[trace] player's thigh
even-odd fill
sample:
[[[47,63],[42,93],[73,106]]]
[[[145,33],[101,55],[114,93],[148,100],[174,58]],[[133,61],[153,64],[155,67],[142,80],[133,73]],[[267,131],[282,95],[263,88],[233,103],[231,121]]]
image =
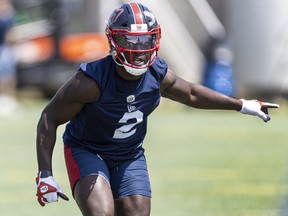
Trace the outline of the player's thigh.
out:
[[[115,214],[119,216],[130,215],[145,216],[150,214],[151,205],[150,201],[151,193],[151,188],[145,156],[142,157],[126,161],[120,164],[111,170],[110,171],[111,183],[111,187],[113,191],[115,202]]]
[[[64,153],[65,151],[65,160],[67,168],[70,183],[73,195],[83,215],[114,215],[114,202],[112,192],[110,186],[110,177],[108,168],[106,162],[98,155],[84,148],[77,146],[69,147],[71,146],[65,146]]]
[[[142,216],[148,216],[150,215],[151,205],[150,197],[139,195],[130,195],[132,196],[127,196],[119,198],[120,199],[115,200],[115,215],[118,216],[135,216],[133,215]]]
[[[114,216],[114,205],[113,196],[109,185],[105,179],[101,176],[97,175],[90,175],[92,176],[87,176],[79,180],[76,184],[74,190],[74,198],[81,211],[84,216],[87,215],[91,216],[95,215],[109,215]]]
[[[151,187],[146,160],[144,156],[140,156],[142,157],[125,161],[119,164],[110,170],[110,182],[113,194],[115,200],[120,199],[118,198],[134,195],[140,195],[148,197],[151,197]]]

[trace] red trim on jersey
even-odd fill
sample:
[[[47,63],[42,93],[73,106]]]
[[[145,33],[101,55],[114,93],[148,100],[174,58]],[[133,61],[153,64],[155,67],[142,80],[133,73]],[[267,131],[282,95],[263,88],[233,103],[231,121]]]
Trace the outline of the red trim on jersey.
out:
[[[72,152],[72,148],[65,145],[64,144],[64,149],[65,159],[68,175],[69,176],[70,186],[73,194],[74,196],[74,188],[75,184],[80,178],[80,171],[77,163],[73,157]]]
[[[141,12],[140,8],[139,8],[137,3],[130,3],[132,10],[133,11],[135,20],[135,24],[143,24]]]

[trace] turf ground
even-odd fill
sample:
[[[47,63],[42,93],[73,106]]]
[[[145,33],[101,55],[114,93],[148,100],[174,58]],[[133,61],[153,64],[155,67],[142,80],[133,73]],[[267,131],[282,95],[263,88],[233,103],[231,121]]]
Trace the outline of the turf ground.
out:
[[[256,117],[247,116],[231,111],[203,111],[176,106],[165,102],[150,117],[147,137],[145,145],[153,192],[152,205],[152,216],[189,216],[193,215],[202,216],[265,216],[288,215],[284,213],[288,194],[288,137],[287,126],[288,118],[287,105],[281,105],[281,109],[271,111],[272,121],[266,124]],[[0,142],[1,146],[0,157],[0,214],[4,216],[36,216],[67,215],[72,216],[81,215],[71,195],[63,157],[63,148],[61,140],[62,125],[59,130],[58,141],[55,148],[53,161],[55,178],[63,190],[70,198],[69,202],[61,201],[48,205],[43,208],[38,205],[35,194],[35,177],[37,170],[35,148],[36,125],[41,111],[47,101],[32,101],[28,100],[20,103],[15,115],[8,117],[0,117]]]

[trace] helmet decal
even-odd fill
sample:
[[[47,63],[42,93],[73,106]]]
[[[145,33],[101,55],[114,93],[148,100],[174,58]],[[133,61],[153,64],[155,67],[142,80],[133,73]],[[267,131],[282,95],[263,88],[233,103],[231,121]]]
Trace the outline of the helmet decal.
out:
[[[148,22],[149,27],[150,26],[153,26],[156,22],[156,18],[154,14],[146,10],[143,12],[145,16],[150,18],[152,20]]]
[[[111,19],[110,20],[111,23],[115,23],[119,17],[124,11],[124,9],[122,8],[117,8],[112,15]]]
[[[148,30],[147,31],[148,27],[147,29],[147,24],[131,24],[131,32],[147,32]]]

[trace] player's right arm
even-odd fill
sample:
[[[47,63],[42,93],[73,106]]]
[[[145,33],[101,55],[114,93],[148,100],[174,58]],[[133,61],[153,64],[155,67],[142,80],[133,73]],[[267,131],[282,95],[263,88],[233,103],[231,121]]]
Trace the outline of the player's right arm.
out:
[[[36,148],[37,150],[38,172],[49,171],[52,177],[52,155],[54,147],[56,140],[56,134],[58,126],[67,122],[79,112],[83,107],[87,103],[99,100],[100,92],[99,88],[97,84],[94,80],[87,76],[82,72],[78,72],[66,83],[60,88],[56,94],[44,109],[39,120],[37,128]],[[38,190],[37,193],[38,196]],[[39,202],[39,196],[38,199]]]

